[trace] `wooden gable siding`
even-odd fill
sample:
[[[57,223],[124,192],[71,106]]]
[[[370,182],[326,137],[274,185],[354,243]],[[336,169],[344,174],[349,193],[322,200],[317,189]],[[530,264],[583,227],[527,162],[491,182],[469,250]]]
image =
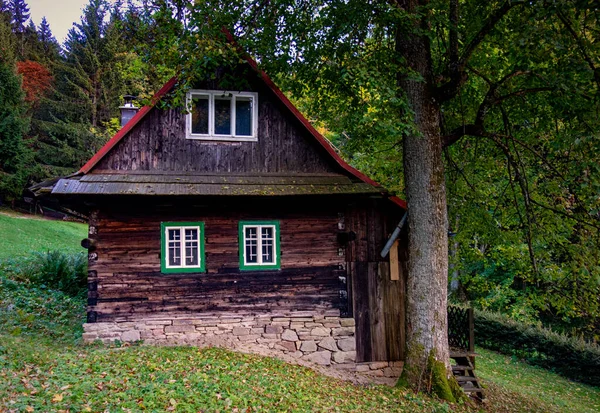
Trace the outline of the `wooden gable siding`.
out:
[[[102,173],[108,171],[145,171],[173,173],[182,172],[192,172],[200,174],[221,173],[241,173],[245,174],[260,173],[286,174],[301,173],[325,174],[330,173],[343,173],[341,169],[300,123],[280,102],[269,89],[255,83],[250,89],[258,93],[258,142],[221,142],[186,139],[185,112],[182,108],[164,109],[154,108],[144,119],[95,166],[91,173]]]
[[[340,293],[345,287],[340,281],[340,276],[345,276],[343,265],[345,257],[340,255],[336,235],[339,215],[334,211],[312,213],[310,217],[296,212],[275,212],[260,215],[250,212],[228,211],[220,215],[213,209],[196,213],[173,212],[169,215],[100,212],[90,223],[97,245],[94,258],[90,262],[90,287],[88,313],[91,321],[106,321],[118,319],[134,319],[148,314],[173,313],[215,313],[219,312],[248,313],[307,311],[337,314],[346,304],[340,299]],[[205,251],[206,273],[182,274],[161,274],[160,269],[160,221],[203,221],[205,228]],[[238,221],[254,219],[280,220],[281,270],[265,271],[239,271]]]
[[[356,233],[356,241],[350,242],[346,250],[347,266],[352,309],[356,324],[356,339],[357,361],[403,360],[405,340],[405,282],[407,251],[405,243],[406,233],[402,239],[398,248],[402,269],[399,280],[391,280],[389,255],[383,259],[380,254],[388,238],[400,220],[403,212],[388,201],[374,199],[355,203],[349,207],[345,215],[346,230]]]

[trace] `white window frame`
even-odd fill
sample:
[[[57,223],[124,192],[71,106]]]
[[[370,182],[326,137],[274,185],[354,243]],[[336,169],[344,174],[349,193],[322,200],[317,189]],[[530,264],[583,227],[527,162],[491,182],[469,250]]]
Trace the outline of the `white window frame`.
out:
[[[242,92],[215,90],[205,90],[193,89],[187,92],[186,105],[187,109],[186,122],[186,138],[189,139],[213,141],[229,141],[254,142],[258,141],[258,93],[254,92]],[[204,134],[192,133],[192,100],[195,96],[202,97],[208,97],[209,117],[208,134]],[[231,134],[227,135],[219,134],[215,134],[215,123],[214,119],[215,111],[215,99],[220,97],[231,98]],[[251,135],[236,135],[236,107],[235,102],[237,97],[248,98],[252,98],[252,116]]]
[[[179,269],[202,269],[204,266],[204,258],[202,255],[203,250],[202,246],[203,234],[203,227],[200,225],[195,225],[191,226],[187,225],[177,226],[179,225],[164,224],[164,238],[165,242],[164,251],[165,256],[164,259],[164,268],[168,270]],[[187,265],[186,260],[187,256],[185,242],[186,244],[185,233],[185,229],[195,229],[197,232],[197,249],[198,263],[194,265]],[[180,237],[179,241],[181,254],[181,265],[170,265],[169,243],[176,242],[169,239],[169,230],[180,230]]]
[[[275,267],[279,268],[278,252],[279,238],[278,229],[278,225],[274,224],[266,224],[242,223],[242,243],[243,267]],[[246,250],[246,228],[256,228],[257,238],[257,262],[253,263],[247,261]],[[263,258],[262,249],[263,245],[262,228],[271,228],[273,236],[272,244],[273,252],[272,251],[273,258],[273,262],[263,262]]]

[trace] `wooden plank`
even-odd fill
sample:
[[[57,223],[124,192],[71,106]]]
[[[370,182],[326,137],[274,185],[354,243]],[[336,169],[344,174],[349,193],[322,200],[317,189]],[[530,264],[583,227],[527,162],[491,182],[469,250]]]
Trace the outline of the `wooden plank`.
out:
[[[400,280],[400,264],[398,254],[399,242],[397,239],[393,244],[391,249],[389,253],[390,267],[390,280],[395,281]]]
[[[353,290],[364,292],[361,294],[356,294],[353,303],[353,309],[355,321],[355,334],[356,340],[357,362],[372,361],[371,334],[370,326],[371,322],[369,311],[369,306],[368,295],[364,293],[368,291],[368,264],[365,262],[354,262],[350,264],[353,268],[352,272]]]
[[[372,350],[371,361],[388,361],[388,355],[385,313],[384,294],[384,280],[389,279],[389,267],[388,263],[382,262],[368,262],[369,291],[368,295],[369,303],[371,338],[371,344]]]

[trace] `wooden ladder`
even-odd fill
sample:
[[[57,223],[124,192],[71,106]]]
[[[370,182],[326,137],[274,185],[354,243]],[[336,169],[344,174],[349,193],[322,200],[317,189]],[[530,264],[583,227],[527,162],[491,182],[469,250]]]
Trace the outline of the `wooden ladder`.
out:
[[[475,367],[474,363],[475,357],[475,353],[451,352],[450,357],[455,360],[456,364],[452,366],[452,371],[462,389],[468,394],[473,396],[482,401],[484,398],[484,391],[475,373]]]

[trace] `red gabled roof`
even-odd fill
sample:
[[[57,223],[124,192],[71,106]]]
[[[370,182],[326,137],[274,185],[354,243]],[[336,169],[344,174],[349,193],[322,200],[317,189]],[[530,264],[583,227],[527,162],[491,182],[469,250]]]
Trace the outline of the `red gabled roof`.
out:
[[[131,120],[124,126],[78,171],[78,174],[86,174],[91,171],[96,164],[120,141],[126,136],[128,132],[132,130],[150,111],[160,100],[163,96],[171,91],[177,83],[177,78],[173,77],[153,96],[151,103],[141,108]]]
[[[289,110],[336,162],[341,167],[349,173],[360,180],[376,187],[382,186],[343,160],[330,144],[328,140],[320,134],[275,84],[265,72],[258,68],[256,61],[244,52],[245,59],[250,66],[257,72],[265,84]],[[97,152],[78,172],[78,174],[88,174],[99,161],[140,122],[160,100],[163,96],[170,92],[175,86],[177,82],[177,78],[173,77],[156,93],[149,104],[140,109],[136,115]],[[394,203],[402,208],[407,209],[407,202],[395,196],[392,196],[388,198]],[[228,40],[237,45],[237,43],[229,31],[223,30]]]

